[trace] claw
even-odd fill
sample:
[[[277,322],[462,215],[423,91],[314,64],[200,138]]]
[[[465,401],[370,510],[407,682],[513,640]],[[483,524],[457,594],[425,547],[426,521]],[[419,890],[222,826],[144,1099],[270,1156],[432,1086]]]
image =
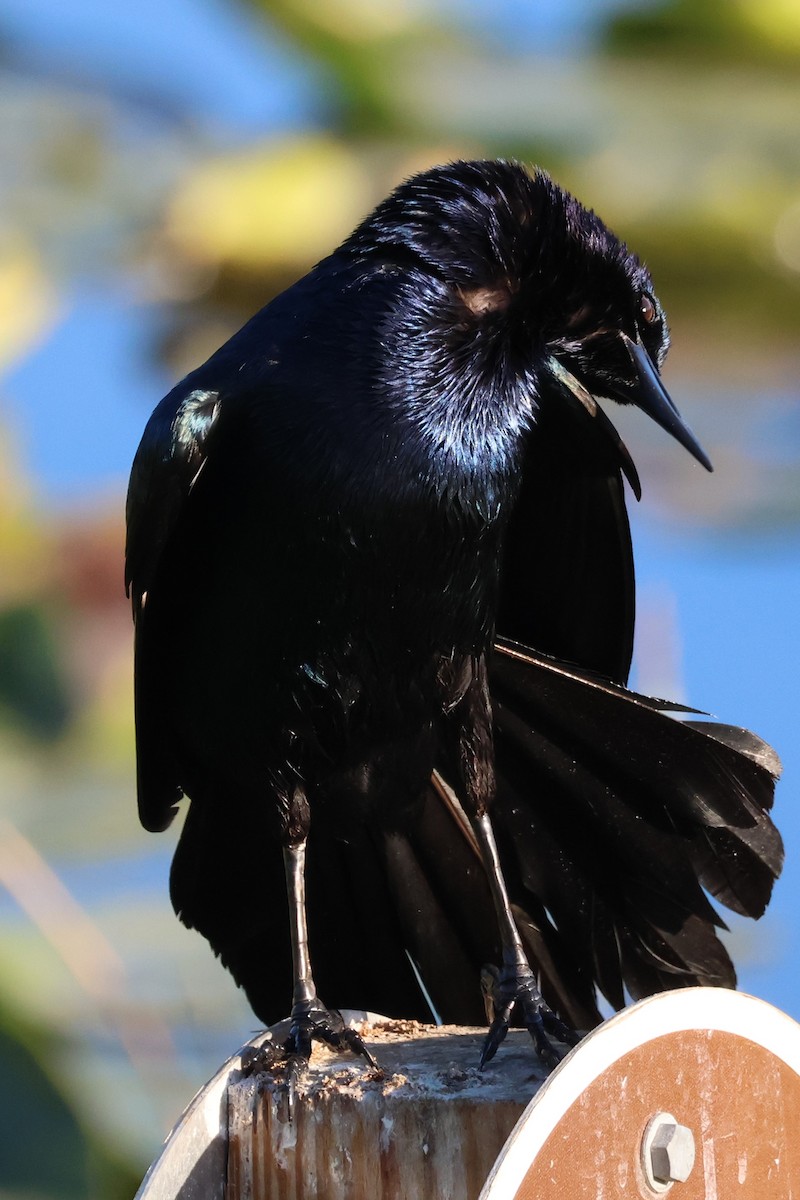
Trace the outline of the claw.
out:
[[[537,1053],[545,1065],[552,1071],[565,1055],[551,1042],[550,1037],[569,1045],[576,1045],[581,1037],[571,1029],[551,1010],[543,998],[529,967],[514,963],[505,965],[502,970],[487,966],[482,973],[482,986],[488,1012],[494,1012],[483,1048],[480,1063],[481,1070],[493,1058],[508,1032],[513,1013],[517,1010],[534,1043]]]
[[[510,1010],[496,1015],[493,1020],[483,1047],[480,1062],[481,1071],[485,1066],[495,1055],[500,1045],[507,1035],[510,1021]]]
[[[287,1062],[285,1074],[284,1089],[286,1095],[289,1123],[293,1123],[296,1105],[298,1083],[304,1074],[309,1062],[308,1057],[295,1054],[291,1054]]]
[[[260,1074],[269,1073],[286,1059],[281,1047],[271,1040],[265,1040],[260,1046],[247,1045],[241,1055],[241,1071],[244,1078]]]
[[[314,1040],[322,1042],[339,1051],[350,1052],[363,1058],[372,1069],[379,1070],[379,1066],[357,1031],[347,1026],[339,1012],[318,1006],[293,1013],[288,1037],[283,1043],[268,1041],[257,1047],[249,1047],[242,1056],[242,1070],[245,1075],[273,1072],[276,1067],[283,1067],[284,1078],[281,1090],[286,1096],[289,1122],[293,1121],[296,1108],[298,1087],[309,1064]]]
[[[364,1058],[370,1067],[377,1070],[379,1065],[367,1048],[357,1031],[343,1024],[342,1032],[337,1036],[337,1040],[330,1043],[337,1049],[345,1049]]]
[[[312,1041],[321,1041],[337,1050],[349,1051],[364,1058],[371,1067],[377,1068],[377,1064],[357,1031],[348,1027],[338,1011],[317,1007],[294,1015],[289,1037],[284,1045],[288,1051],[298,1057],[310,1059]]]

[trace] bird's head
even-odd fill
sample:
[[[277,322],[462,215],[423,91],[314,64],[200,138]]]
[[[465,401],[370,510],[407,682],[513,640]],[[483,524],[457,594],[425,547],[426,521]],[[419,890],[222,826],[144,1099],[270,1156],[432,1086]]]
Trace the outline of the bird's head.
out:
[[[439,292],[441,328],[448,333],[449,349],[490,372],[532,377],[538,394],[554,392],[594,414],[596,395],[642,408],[711,471],[711,463],[665,391],[659,372],[670,342],[665,317],[647,268],[598,218],[539,169],[530,174],[513,161],[455,162],[417,175],[399,187],[354,234],[349,245],[428,278]]]

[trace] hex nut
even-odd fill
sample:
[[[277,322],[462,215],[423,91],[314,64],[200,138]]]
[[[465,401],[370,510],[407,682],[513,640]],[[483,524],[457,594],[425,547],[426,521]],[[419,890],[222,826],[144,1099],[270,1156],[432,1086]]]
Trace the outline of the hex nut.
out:
[[[642,1143],[642,1163],[647,1182],[655,1191],[664,1192],[675,1182],[686,1182],[693,1168],[695,1160],[695,1142],[691,1129],[677,1122],[676,1118],[670,1113],[663,1112],[656,1115],[648,1124]]]

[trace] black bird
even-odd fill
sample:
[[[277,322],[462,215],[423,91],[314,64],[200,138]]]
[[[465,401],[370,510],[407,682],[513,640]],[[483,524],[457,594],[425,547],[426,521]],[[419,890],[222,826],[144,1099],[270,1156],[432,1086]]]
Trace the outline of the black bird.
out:
[[[668,705],[626,692],[634,623],[634,577],[622,478],[640,495],[635,467],[595,396],[639,406],[711,468],[659,381],[668,329],[648,271],[599,219],[539,171],[502,161],[452,163],[404,182],[334,253],[268,305],[159,404],[147,426],[133,466],[128,501],[127,581],[134,608],[139,812],[146,829],[164,830],[184,793],[191,799],[170,876],[172,900],[182,922],[203,932],[267,1024],[292,1011],[287,1051],[302,1062],[314,1036],[342,1042],[341,1024],[322,1002],[426,1020],[432,1006],[445,1021],[481,1020],[480,971],[485,963],[493,1018],[482,1057],[492,1057],[512,1019],[524,1021],[546,1061],[556,1058],[548,1036],[598,1023],[598,990],[615,1006],[662,989],[698,983],[736,985],[708,893],[738,913],[761,915],[782,862],[781,841],[768,815],[779,763],[768,746],[744,730],[667,716]]]

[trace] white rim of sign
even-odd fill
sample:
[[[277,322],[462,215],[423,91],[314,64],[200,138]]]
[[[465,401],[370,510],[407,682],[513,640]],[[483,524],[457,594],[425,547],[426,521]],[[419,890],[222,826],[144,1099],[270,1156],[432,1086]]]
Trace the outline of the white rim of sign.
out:
[[[569,1108],[578,1100],[589,1085],[620,1058],[642,1045],[666,1035],[694,1030],[706,1030],[736,1035],[764,1048],[800,1076],[800,1025],[782,1011],[755,997],[721,988],[702,987],[683,989],[650,997],[618,1013],[586,1036],[555,1070],[530,1103],[512,1131],[479,1196],[479,1200],[513,1200],[541,1148]]]

